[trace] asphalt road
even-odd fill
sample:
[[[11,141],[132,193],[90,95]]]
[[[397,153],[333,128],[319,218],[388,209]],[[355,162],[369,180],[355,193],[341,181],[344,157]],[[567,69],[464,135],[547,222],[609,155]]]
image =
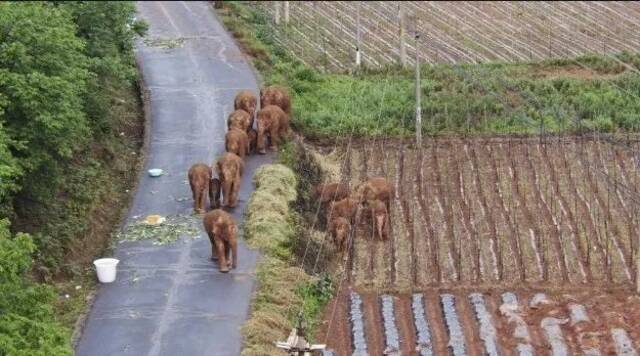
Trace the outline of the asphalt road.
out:
[[[150,26],[148,40],[139,42],[137,56],[149,94],[150,133],[144,168],[128,217],[128,224],[137,216],[153,215],[191,214],[193,203],[186,175],[189,167],[198,161],[210,163],[223,151],[227,115],[233,110],[233,98],[238,90],[247,88],[258,92],[256,78],[240,51],[205,2],[138,2],[139,16],[147,20]],[[111,284],[101,285],[76,348],[78,356],[146,355],[239,355],[242,343],[240,328],[248,315],[255,279],[253,274],[258,256],[241,241],[239,249],[239,267],[228,274],[219,274],[216,264],[210,260],[210,243],[203,231],[200,239],[183,239],[171,245],[155,246],[149,241],[126,242],[118,245],[114,256],[120,260],[117,281]],[[272,160],[272,156],[252,156],[247,158],[238,207],[232,212],[239,223],[252,188],[252,177],[257,167]],[[162,168],[167,174],[157,178],[146,176],[148,168]]]

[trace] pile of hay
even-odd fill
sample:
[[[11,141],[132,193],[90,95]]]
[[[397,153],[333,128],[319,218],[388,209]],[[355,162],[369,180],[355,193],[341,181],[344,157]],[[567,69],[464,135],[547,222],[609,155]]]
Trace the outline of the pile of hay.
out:
[[[280,354],[281,350],[275,348],[274,341],[285,341],[290,331],[292,314],[298,311],[302,303],[302,299],[296,292],[297,287],[303,283],[308,283],[313,279],[302,269],[291,265],[288,260],[292,253],[290,247],[296,233],[294,214],[290,207],[290,203],[296,200],[296,177],[292,170],[280,164],[262,166],[254,176],[256,188],[249,202],[244,223],[244,235],[250,246],[260,249],[265,255],[257,267],[257,275],[258,285],[252,306],[251,318],[242,327],[245,342],[242,356],[267,356]]]
[[[293,172],[285,166],[280,164],[262,166],[256,173],[255,180],[256,189],[250,199],[244,224],[244,235],[251,247],[258,248],[269,254],[275,253],[281,245],[286,244],[295,238],[295,227],[292,222],[293,216],[289,206],[296,198],[296,178]]]

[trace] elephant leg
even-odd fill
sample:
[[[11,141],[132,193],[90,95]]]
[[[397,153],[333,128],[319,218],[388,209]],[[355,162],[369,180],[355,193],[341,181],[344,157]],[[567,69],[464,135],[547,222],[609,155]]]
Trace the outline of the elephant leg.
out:
[[[233,189],[234,193],[234,207],[237,203],[239,196],[240,184],[241,180],[241,176],[239,174],[234,181]]]
[[[231,248],[232,256],[232,263],[231,267],[234,269],[237,268],[237,239],[233,238],[229,243]]]
[[[212,232],[208,231],[207,231],[211,244],[211,259],[215,262],[218,258],[215,241],[215,238]]]
[[[201,189],[198,195],[198,211],[201,213],[205,212],[204,211],[204,201],[205,193],[204,189]]]
[[[279,139],[278,134],[279,129],[274,126],[276,125],[272,125],[272,126],[270,129],[270,136],[271,146],[273,150],[273,151],[277,151],[279,143]]]
[[[225,254],[227,261],[227,267],[230,267],[232,263],[231,257],[232,258],[231,254],[231,250],[229,241],[225,241],[224,243],[225,249]]]
[[[222,273],[228,272],[228,270],[225,247],[225,243],[220,239],[216,239],[216,248],[218,256],[218,260],[219,268],[220,272],[224,272]]]
[[[230,204],[232,196],[232,181],[230,180],[224,179],[226,180],[222,183],[223,189],[223,193],[224,197],[223,198],[223,202],[225,206],[231,206]]]
[[[239,177],[237,176],[233,181],[231,185],[231,203],[230,207],[236,207],[238,198],[239,186],[240,186],[239,181]]]

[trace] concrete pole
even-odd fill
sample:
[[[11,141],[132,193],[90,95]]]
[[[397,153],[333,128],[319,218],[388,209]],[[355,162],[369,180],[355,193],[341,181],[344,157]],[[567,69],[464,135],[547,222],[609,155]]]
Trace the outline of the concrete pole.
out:
[[[422,129],[421,106],[421,96],[420,73],[419,45],[419,41],[420,35],[416,26],[415,41],[416,55],[415,59],[416,63],[416,141],[418,148],[422,147]]]
[[[275,22],[275,24],[278,25],[280,24],[280,5],[279,1],[273,1],[275,13],[275,18],[274,16]]]
[[[401,66],[405,67],[406,63],[406,58],[405,37],[404,14],[401,3],[398,6],[399,28],[399,58]]]
[[[284,1],[284,20],[285,24],[289,24],[290,18],[290,2],[288,1]]]
[[[360,12],[361,2],[357,2],[356,13],[356,66],[360,67],[361,63],[361,45],[360,24]]]

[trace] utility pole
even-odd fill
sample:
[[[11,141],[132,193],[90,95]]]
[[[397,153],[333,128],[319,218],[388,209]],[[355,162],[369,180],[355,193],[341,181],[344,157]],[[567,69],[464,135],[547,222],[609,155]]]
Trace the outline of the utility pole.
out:
[[[399,28],[399,58],[401,66],[405,67],[406,63],[406,58],[405,37],[404,14],[403,9],[401,3],[399,3],[398,6]]]
[[[422,129],[421,106],[421,96],[420,73],[419,45],[420,35],[418,31],[417,23],[416,22],[415,37],[416,59],[415,57],[416,65],[416,142],[418,147],[422,147]]]
[[[361,2],[357,2],[356,12],[357,10],[356,17],[356,66],[360,67],[361,63],[361,54],[360,50],[361,46],[360,23],[360,12]]]
[[[275,24],[278,25],[280,24],[280,2],[278,1],[274,1],[273,4],[274,4],[275,16]]]
[[[285,24],[289,25],[290,15],[290,6],[289,1],[284,1],[284,20]]]

